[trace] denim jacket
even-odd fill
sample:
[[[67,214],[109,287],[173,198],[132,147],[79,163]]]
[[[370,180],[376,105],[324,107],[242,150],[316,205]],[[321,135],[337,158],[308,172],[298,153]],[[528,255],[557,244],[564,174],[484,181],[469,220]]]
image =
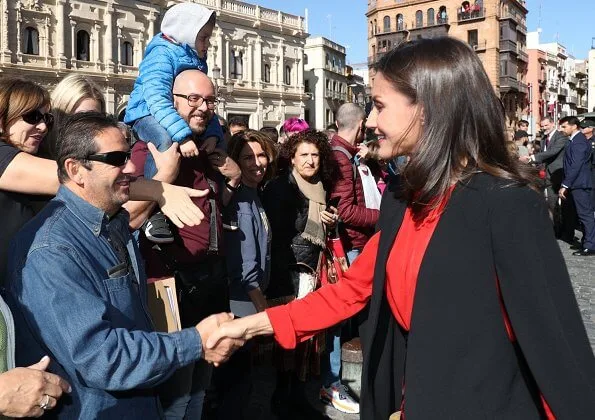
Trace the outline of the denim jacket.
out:
[[[147,312],[146,297],[146,278],[140,254],[128,230],[129,215],[123,209],[109,220],[105,213],[77,196],[65,186],[61,186],[56,197],[18,233],[12,243],[8,274],[8,289],[14,315],[17,334],[17,365],[24,366],[34,363],[46,354],[52,358],[51,371],[65,378],[72,386],[72,393],[60,399],[56,409],[47,411],[46,416],[67,419],[133,418],[146,420],[160,418],[161,410],[154,387],[169,377],[175,370],[200,358],[202,351],[200,336],[194,327],[170,334],[155,332]],[[120,263],[116,252],[110,243],[108,229],[120,235],[128,250],[135,276],[126,270],[111,274],[107,272]]]

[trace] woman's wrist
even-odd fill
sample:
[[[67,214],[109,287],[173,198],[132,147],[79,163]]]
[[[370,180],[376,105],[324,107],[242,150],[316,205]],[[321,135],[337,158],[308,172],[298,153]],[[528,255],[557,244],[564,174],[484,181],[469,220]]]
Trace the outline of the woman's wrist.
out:
[[[241,323],[241,325],[244,329],[245,333],[245,338],[250,339],[256,336],[265,335],[270,335],[274,334],[274,329],[273,331],[272,325],[266,311],[265,311],[246,317],[238,319],[237,322]]]

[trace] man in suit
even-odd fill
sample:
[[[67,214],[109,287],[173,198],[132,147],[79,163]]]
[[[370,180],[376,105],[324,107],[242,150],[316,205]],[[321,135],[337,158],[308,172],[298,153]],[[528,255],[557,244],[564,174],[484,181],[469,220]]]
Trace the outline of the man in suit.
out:
[[[595,118],[586,118],[582,120],[580,125],[582,133],[586,136],[587,140],[590,142],[592,151],[591,158],[591,164],[592,190],[592,200],[594,208],[595,206]]]
[[[519,158],[526,163],[533,162],[537,164],[545,164],[546,168],[546,179],[547,183],[546,192],[546,197],[550,214],[554,214],[558,200],[558,194],[564,175],[563,164],[564,156],[564,152],[569,140],[565,135],[557,130],[554,121],[549,117],[545,117],[540,121],[540,126],[544,133],[541,142],[542,152],[526,157]],[[572,244],[574,237],[575,217],[573,217],[574,213],[571,203],[563,202],[561,211],[563,215],[561,226],[555,221],[555,230],[558,237]]]
[[[577,256],[595,256],[595,215],[591,195],[592,186],[591,171],[591,143],[579,129],[580,122],[576,116],[569,116],[561,119],[561,129],[565,135],[569,137],[570,141],[565,151],[564,160],[564,177],[558,196],[564,200],[569,199],[566,195],[567,190],[571,190],[579,219],[583,225],[583,238],[582,249],[572,253]]]

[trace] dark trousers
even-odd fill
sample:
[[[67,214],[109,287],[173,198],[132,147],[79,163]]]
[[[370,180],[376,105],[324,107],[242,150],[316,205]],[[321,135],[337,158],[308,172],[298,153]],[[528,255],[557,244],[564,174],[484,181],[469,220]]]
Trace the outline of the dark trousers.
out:
[[[576,208],[579,220],[580,220],[583,226],[583,247],[590,249],[595,250],[595,211],[592,202],[592,193],[591,189],[579,189],[572,189],[572,195]]]
[[[568,242],[572,242],[574,238],[574,233],[577,223],[576,209],[573,201],[571,197],[571,192],[567,190],[567,199],[558,204],[559,199],[558,192],[560,189],[564,174],[562,169],[549,174],[546,190],[547,192],[547,201],[549,210],[554,216],[554,227],[557,237]]]

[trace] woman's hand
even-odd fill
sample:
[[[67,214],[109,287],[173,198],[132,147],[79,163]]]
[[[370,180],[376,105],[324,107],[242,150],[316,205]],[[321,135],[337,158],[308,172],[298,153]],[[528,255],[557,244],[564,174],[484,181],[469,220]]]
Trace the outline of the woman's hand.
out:
[[[321,220],[327,227],[331,229],[334,228],[338,220],[338,212],[337,208],[333,207],[331,207],[327,210],[325,210],[320,213],[321,219]]]
[[[46,356],[37,363],[26,368],[14,368],[0,375],[0,414],[9,417],[41,417],[45,410],[54,408],[58,400],[64,392],[71,393],[71,387],[65,380],[58,376],[44,371],[49,367],[50,358]]]
[[[266,312],[259,312],[259,313],[242,318],[235,319],[224,323],[219,326],[218,330],[211,334],[207,340],[206,345],[206,349],[211,349],[217,346],[219,342],[227,338],[234,339],[248,340],[256,336],[263,335],[272,335],[274,332],[268,316]]]
[[[179,152],[179,147],[178,143],[173,143],[169,148],[169,149],[163,152],[159,152],[155,145],[149,142],[147,145],[148,149],[154,160],[157,172],[155,179],[165,182],[172,183],[175,181],[178,175],[180,166],[181,156]]]

